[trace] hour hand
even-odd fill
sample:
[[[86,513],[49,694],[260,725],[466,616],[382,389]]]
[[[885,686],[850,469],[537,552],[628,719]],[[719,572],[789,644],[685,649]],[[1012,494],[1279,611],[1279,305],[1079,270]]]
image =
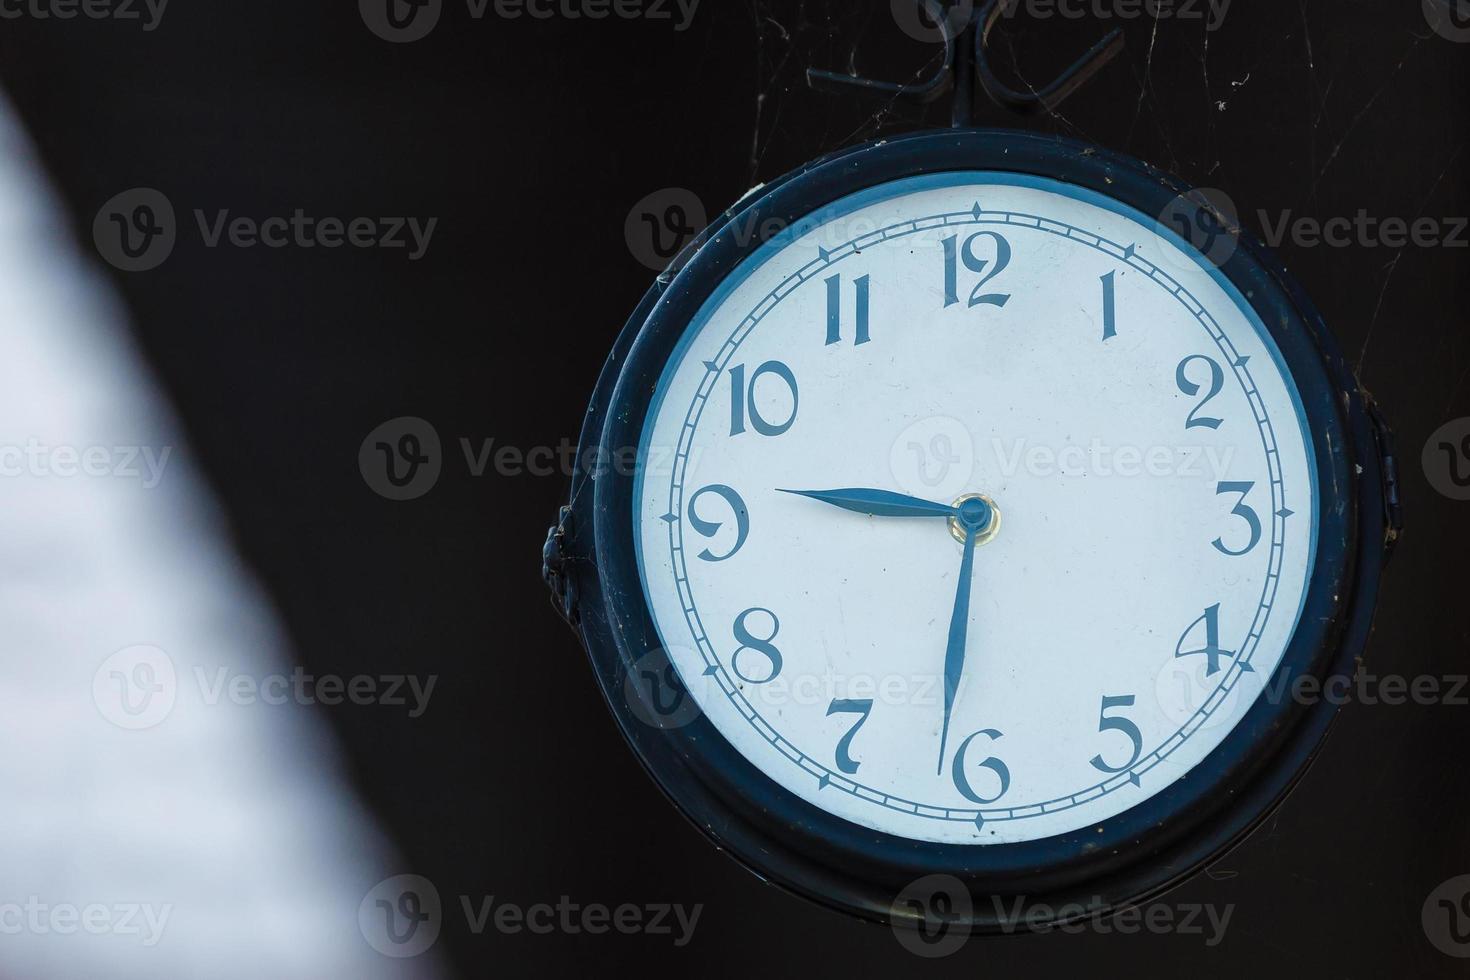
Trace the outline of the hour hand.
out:
[[[778,488],[779,492],[804,496],[856,512],[877,516],[900,517],[957,517],[959,512],[955,507],[885,490],[853,488],[825,490],[791,490]]]

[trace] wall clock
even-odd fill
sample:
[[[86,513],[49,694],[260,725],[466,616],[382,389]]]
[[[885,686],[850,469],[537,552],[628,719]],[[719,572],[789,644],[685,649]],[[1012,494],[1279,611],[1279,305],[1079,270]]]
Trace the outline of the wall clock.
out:
[[[1317,751],[1336,706],[1294,696],[1300,679],[1350,675],[1368,634],[1380,571],[1399,526],[1389,437],[1307,298],[1273,257],[1241,235],[1226,255],[1212,256],[1178,233],[1212,218],[1182,183],[1135,160],[1061,137],[961,127],[848,148],[759,189],[730,209],[653,285],[615,345],[587,412],[580,473],[544,555],[556,602],[576,628],[620,730],[663,792],[712,839],[761,876],[832,907],[877,920],[925,915],[895,899],[916,880],[942,873],[964,884],[969,928],[1002,928],[1001,910],[1116,908],[1158,893],[1235,843],[1284,796]]]

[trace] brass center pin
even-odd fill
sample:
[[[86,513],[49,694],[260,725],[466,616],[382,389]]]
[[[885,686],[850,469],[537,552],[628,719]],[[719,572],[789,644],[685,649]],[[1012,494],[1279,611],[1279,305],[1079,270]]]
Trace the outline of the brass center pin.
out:
[[[1001,520],[1000,510],[993,499],[983,494],[973,493],[960,496],[953,501],[952,506],[959,508],[968,500],[982,500],[989,508],[989,521],[976,537],[976,546],[984,545],[994,539],[1000,530]],[[949,529],[956,540],[963,544],[967,535],[966,525],[958,517],[950,517],[948,521]]]

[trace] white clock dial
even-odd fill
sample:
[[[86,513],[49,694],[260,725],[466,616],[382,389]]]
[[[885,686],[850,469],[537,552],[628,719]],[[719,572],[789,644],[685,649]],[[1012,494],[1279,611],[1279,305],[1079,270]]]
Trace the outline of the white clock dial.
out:
[[[916,840],[969,844],[1022,842],[1086,828],[1138,804],[1191,772],[1266,693],[1299,617],[1314,561],[1315,471],[1298,395],[1273,343],[1249,305],[1222,276],[1146,217],[1100,195],[1042,178],[974,171],[898,180],[843,200],[772,240],[736,269],[691,323],[663,374],[646,423],[634,515],[640,574],[659,636],[690,694],[719,733],[769,778],[815,806],[864,827]],[[967,499],[966,522],[923,512],[916,500],[947,508]]]

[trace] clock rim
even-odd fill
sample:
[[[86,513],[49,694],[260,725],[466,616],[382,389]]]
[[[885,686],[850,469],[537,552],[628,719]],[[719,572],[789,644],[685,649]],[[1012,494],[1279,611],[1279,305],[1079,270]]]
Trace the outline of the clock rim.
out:
[[[818,902],[881,920],[899,889],[927,873],[955,874],[976,895],[1022,896],[1057,908],[1069,897],[1113,907],[1167,886],[1227,847],[1272,808],[1300,775],[1336,711],[1336,705],[1256,702],[1227,737],[1183,779],[1136,805],[1083,830],[1011,844],[940,844],[888,835],[845,820],[802,800],[753,767],[703,716],[680,729],[657,729],[639,722],[624,697],[622,680],[636,655],[661,645],[642,591],[633,542],[633,477],[606,471],[573,492],[577,539],[587,560],[576,578],[582,597],[582,635],[603,693],[635,753],[665,794],[705,833],[758,873]],[[1104,194],[1146,215],[1159,213],[1189,187],[1140,161],[1061,137],[1003,130],[923,132],[854,147],[814,163],[748,195],[675,263],[677,274],[661,276],[625,329],[598,387],[582,440],[606,453],[639,443],[656,382],[690,320],[713,291],[764,239],[719,235],[736,214],[747,228],[782,227],[854,192],[908,176],[959,170],[997,170],[1053,178]],[[1350,673],[1363,613],[1370,615],[1377,563],[1357,560],[1383,538],[1381,508],[1359,507],[1363,495],[1378,471],[1363,405],[1330,336],[1298,285],[1262,247],[1243,234],[1235,251],[1219,268],[1254,309],[1281,352],[1312,430],[1320,519],[1313,573],[1291,641],[1273,677]],[[969,924],[982,929],[1001,928],[995,916],[977,905]],[[1186,197],[1189,218],[1201,207]]]

